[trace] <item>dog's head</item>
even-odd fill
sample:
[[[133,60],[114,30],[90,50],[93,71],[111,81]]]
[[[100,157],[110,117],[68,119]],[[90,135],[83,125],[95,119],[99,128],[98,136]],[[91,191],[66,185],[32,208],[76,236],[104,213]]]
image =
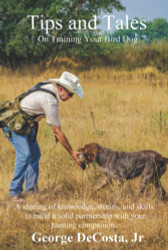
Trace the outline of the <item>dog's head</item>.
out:
[[[89,168],[89,163],[91,163],[95,161],[96,161],[97,155],[101,147],[98,144],[94,143],[90,143],[92,144],[88,144],[84,146],[85,147],[80,149],[77,151],[83,152],[79,155],[79,159],[82,165],[82,168],[83,170],[87,168],[88,166]]]

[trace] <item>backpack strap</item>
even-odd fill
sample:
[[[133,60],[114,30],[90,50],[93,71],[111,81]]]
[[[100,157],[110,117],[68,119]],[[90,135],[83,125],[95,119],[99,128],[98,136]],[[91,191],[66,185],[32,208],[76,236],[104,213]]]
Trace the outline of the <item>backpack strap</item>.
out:
[[[19,99],[19,102],[25,97],[34,92],[39,91],[45,92],[50,94],[54,96],[57,100],[58,102],[58,99],[55,93],[47,89],[41,88],[43,86],[49,84],[53,84],[49,82],[41,82],[37,83],[34,87],[31,88],[26,92],[17,97],[16,99]]]
[[[54,92],[51,91],[47,89],[39,88],[41,89],[35,89],[31,91],[24,96],[26,96],[34,92],[39,91],[45,92],[50,94],[53,95],[57,100],[57,97]]]

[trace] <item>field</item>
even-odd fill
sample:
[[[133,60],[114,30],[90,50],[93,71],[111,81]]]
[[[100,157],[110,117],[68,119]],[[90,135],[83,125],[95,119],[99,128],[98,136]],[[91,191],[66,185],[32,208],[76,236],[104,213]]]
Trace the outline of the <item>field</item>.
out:
[[[10,143],[0,130],[0,174],[0,249],[113,249],[168,249],[168,203],[161,201],[153,186],[149,185],[143,197],[138,199],[139,183],[139,178],[125,182],[121,188],[116,182],[99,191],[95,189],[104,177],[98,167],[94,164],[86,171],[82,171],[60,144],[56,144],[53,133],[45,120],[41,120],[39,129],[38,140],[41,150],[39,187],[39,194],[26,196],[24,204],[14,204],[8,198],[8,191],[13,172],[15,153]],[[135,151],[145,149],[156,150],[168,158],[168,74],[163,74],[151,67],[129,71],[118,71],[104,67],[83,71],[72,71],[77,74],[84,89],[84,98],[80,99],[76,96],[66,103],[60,103],[59,111],[63,130],[68,138],[74,150],[79,148],[90,142],[96,142],[105,147],[120,151]],[[0,100],[12,99],[39,81],[45,80],[59,76],[66,68],[63,67],[58,70],[47,70],[41,73],[28,71],[23,73],[0,69],[1,83]],[[76,239],[77,231],[90,235],[100,231],[102,235],[119,235],[128,238],[128,242],[122,242],[122,239],[117,242],[102,242],[108,240],[106,236],[100,241],[100,235],[97,236],[100,242],[80,242],[74,241],[67,244],[60,238],[59,242],[49,243],[33,243],[31,237],[34,232],[39,232],[43,235],[71,235]],[[135,233],[145,236],[143,241],[133,243],[129,239]],[[161,180],[164,187],[168,192],[168,171]],[[93,219],[93,214],[102,214],[98,219]],[[64,222],[67,226],[55,226]],[[65,206],[59,210],[59,205]],[[83,217],[88,213],[90,217]],[[70,223],[75,226],[70,228]],[[79,224],[84,226],[79,228]]]

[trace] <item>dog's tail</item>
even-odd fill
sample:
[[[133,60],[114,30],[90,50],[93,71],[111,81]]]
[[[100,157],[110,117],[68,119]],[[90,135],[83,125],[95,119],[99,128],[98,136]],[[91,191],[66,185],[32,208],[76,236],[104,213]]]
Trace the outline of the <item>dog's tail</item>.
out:
[[[160,154],[157,154],[156,156],[156,160],[157,160],[165,164],[168,164],[168,158],[164,157]]]
[[[167,165],[168,163],[168,158],[164,157],[163,156],[163,160]]]

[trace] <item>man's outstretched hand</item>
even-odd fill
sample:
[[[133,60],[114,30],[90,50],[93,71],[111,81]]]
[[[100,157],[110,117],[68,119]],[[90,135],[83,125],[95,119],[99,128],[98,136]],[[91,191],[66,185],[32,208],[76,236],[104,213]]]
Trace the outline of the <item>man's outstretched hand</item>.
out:
[[[81,168],[81,162],[80,162],[78,157],[81,153],[82,152],[78,152],[72,151],[71,155],[72,157]]]

